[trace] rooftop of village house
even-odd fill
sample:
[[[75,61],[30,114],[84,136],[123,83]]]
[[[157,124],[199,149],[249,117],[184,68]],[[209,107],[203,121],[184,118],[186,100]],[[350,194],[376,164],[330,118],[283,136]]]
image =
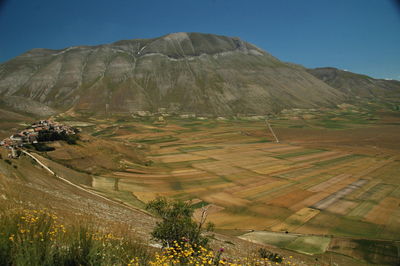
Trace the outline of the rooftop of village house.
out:
[[[38,137],[41,132],[54,132],[61,133],[63,132],[68,135],[74,135],[79,132],[79,129],[50,120],[41,120],[31,124],[31,125],[24,129],[19,132],[13,134],[9,137],[0,142],[0,146],[11,147],[22,146],[23,144],[27,144],[38,143]]]

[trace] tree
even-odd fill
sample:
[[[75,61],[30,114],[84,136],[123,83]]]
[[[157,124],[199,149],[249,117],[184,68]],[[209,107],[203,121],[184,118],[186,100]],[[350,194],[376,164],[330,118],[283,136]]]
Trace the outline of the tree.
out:
[[[192,218],[194,208],[192,207],[190,202],[184,202],[180,200],[170,201],[163,197],[160,197],[147,204],[146,209],[151,210],[162,219],[160,223],[158,221],[152,233],[152,237],[162,242],[163,246],[171,246],[175,241],[180,242],[183,240],[188,242],[193,246],[206,246],[208,242],[208,238],[201,235],[201,233],[205,231],[211,231],[213,228],[213,224],[209,223],[205,224],[207,214],[207,210],[203,209],[200,221],[196,223]]]
[[[69,144],[72,145],[77,143],[77,140],[79,140],[79,136],[75,134],[69,134],[65,131],[62,131],[59,133],[55,131],[44,130],[40,130],[38,134],[38,141],[41,142],[54,141],[61,140],[65,141]]]

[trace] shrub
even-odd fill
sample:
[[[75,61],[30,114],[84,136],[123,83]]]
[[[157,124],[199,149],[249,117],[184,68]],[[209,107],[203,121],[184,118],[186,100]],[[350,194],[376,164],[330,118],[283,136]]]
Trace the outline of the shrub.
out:
[[[54,151],[55,149],[54,147],[50,147],[43,143],[34,143],[36,144],[32,144],[35,149],[36,150],[42,152]]]
[[[264,248],[260,248],[258,251],[259,254],[262,259],[268,259],[273,262],[281,263],[283,259],[284,258],[280,255],[276,253],[271,252]]]
[[[178,241],[187,240],[192,246],[206,246],[209,239],[200,234],[204,231],[212,231],[213,225],[209,222],[204,229],[203,227],[205,224],[206,214],[204,211],[201,222],[197,223],[192,220],[194,209],[189,202],[178,201],[169,201],[165,198],[160,197],[147,204],[146,208],[152,211],[159,216],[162,220],[161,222],[157,222],[156,226],[152,233],[153,238],[159,240],[165,246],[171,246]]]
[[[68,134],[64,131],[63,131],[59,133],[55,131],[44,130],[40,130],[38,134],[38,140],[39,142],[54,141],[61,140],[65,141],[69,144],[76,144],[77,140],[79,140],[79,136],[77,135]]]

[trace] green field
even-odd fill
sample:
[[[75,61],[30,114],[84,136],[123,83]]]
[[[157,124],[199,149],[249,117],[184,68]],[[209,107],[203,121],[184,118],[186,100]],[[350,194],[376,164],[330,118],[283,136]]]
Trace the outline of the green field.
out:
[[[303,236],[291,234],[280,233],[276,233],[261,231],[256,232],[248,233],[241,236],[242,239],[248,240],[275,246],[302,253],[310,255],[320,254],[324,253],[330,244],[331,238],[327,237],[315,236]]]

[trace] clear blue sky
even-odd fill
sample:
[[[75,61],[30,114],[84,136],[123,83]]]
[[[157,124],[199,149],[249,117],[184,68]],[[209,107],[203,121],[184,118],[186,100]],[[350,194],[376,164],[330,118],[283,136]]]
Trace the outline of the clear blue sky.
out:
[[[0,62],[6,61],[32,48],[48,48],[57,49],[78,45],[92,45],[108,43],[123,39],[146,38],[156,37],[173,32],[200,32],[239,37],[258,46],[284,61],[301,64],[307,67],[331,66],[380,78],[400,79],[400,9],[397,1],[384,0],[215,0],[69,0],[0,0]]]

